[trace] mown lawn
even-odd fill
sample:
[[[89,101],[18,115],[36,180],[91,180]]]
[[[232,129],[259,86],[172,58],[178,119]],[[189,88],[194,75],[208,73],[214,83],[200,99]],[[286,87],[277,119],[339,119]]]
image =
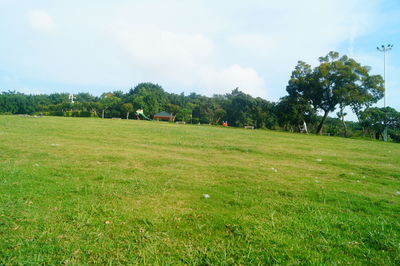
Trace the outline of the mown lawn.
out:
[[[47,117],[31,118],[12,116],[0,116],[0,264],[240,264],[351,264],[400,265],[400,144],[267,131],[192,125],[180,125],[158,122]]]

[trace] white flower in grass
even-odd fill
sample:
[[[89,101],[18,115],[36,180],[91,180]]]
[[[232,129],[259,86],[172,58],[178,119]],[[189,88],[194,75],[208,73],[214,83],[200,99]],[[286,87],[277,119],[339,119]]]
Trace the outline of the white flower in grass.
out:
[[[203,197],[206,199],[210,198],[210,195],[208,194],[203,194]]]

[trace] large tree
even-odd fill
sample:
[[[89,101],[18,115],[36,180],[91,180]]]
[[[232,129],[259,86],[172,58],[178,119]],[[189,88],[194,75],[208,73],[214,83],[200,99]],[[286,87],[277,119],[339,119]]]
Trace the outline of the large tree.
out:
[[[219,100],[218,100],[215,95],[213,98],[210,98],[203,96],[199,99],[198,100],[194,106],[193,111],[193,116],[198,122],[205,123],[214,124],[218,124],[221,119],[225,116],[225,111],[223,107],[221,105]]]
[[[329,113],[334,111],[338,106],[340,109],[340,115],[344,116],[344,108],[349,105],[356,111],[362,109],[362,106],[367,106],[376,101],[382,98],[384,89],[383,84],[383,80],[380,76],[374,75],[369,75],[370,67],[363,66],[354,60],[346,56],[340,57],[337,52],[330,52],[327,56],[319,58],[320,65],[313,69],[306,62],[299,61],[288,83],[287,90],[291,97],[301,97],[305,99],[312,105],[314,109],[322,112],[323,116],[317,128],[316,133],[320,134]]]
[[[134,89],[129,92],[133,97],[133,102],[134,108],[142,108],[147,115],[153,116],[154,114],[164,110],[168,104],[168,100],[167,93],[163,90],[161,86],[151,83],[139,83]]]
[[[254,108],[255,104],[255,99],[251,96],[239,90],[239,88],[235,88],[231,93],[225,95],[226,100],[224,103],[224,108],[226,111],[226,119],[231,125],[240,127],[247,126],[254,126],[255,124],[253,113]]]

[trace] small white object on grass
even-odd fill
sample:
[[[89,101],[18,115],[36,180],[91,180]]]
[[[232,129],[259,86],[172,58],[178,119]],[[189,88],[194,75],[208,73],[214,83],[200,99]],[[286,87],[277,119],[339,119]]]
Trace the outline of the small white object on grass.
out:
[[[59,144],[51,144],[51,146],[59,146]]]
[[[318,162],[322,162],[322,159],[319,158],[315,160]]]
[[[273,168],[271,168],[272,171],[277,172],[277,169]]]
[[[400,195],[400,191],[396,191],[395,193],[396,195]]]
[[[206,199],[210,198],[210,195],[208,194],[203,194],[203,197]]]
[[[36,163],[35,162],[34,166],[39,167],[40,165]]]

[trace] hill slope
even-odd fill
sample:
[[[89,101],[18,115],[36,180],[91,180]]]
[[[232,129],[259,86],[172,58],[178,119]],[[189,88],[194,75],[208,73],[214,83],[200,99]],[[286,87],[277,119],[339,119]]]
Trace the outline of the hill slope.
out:
[[[396,144],[255,130],[189,125],[179,125],[157,122],[46,117],[40,119],[6,116],[0,117],[0,264],[31,263],[124,263],[169,263],[214,264],[285,263],[349,263],[400,264],[400,145]]]

